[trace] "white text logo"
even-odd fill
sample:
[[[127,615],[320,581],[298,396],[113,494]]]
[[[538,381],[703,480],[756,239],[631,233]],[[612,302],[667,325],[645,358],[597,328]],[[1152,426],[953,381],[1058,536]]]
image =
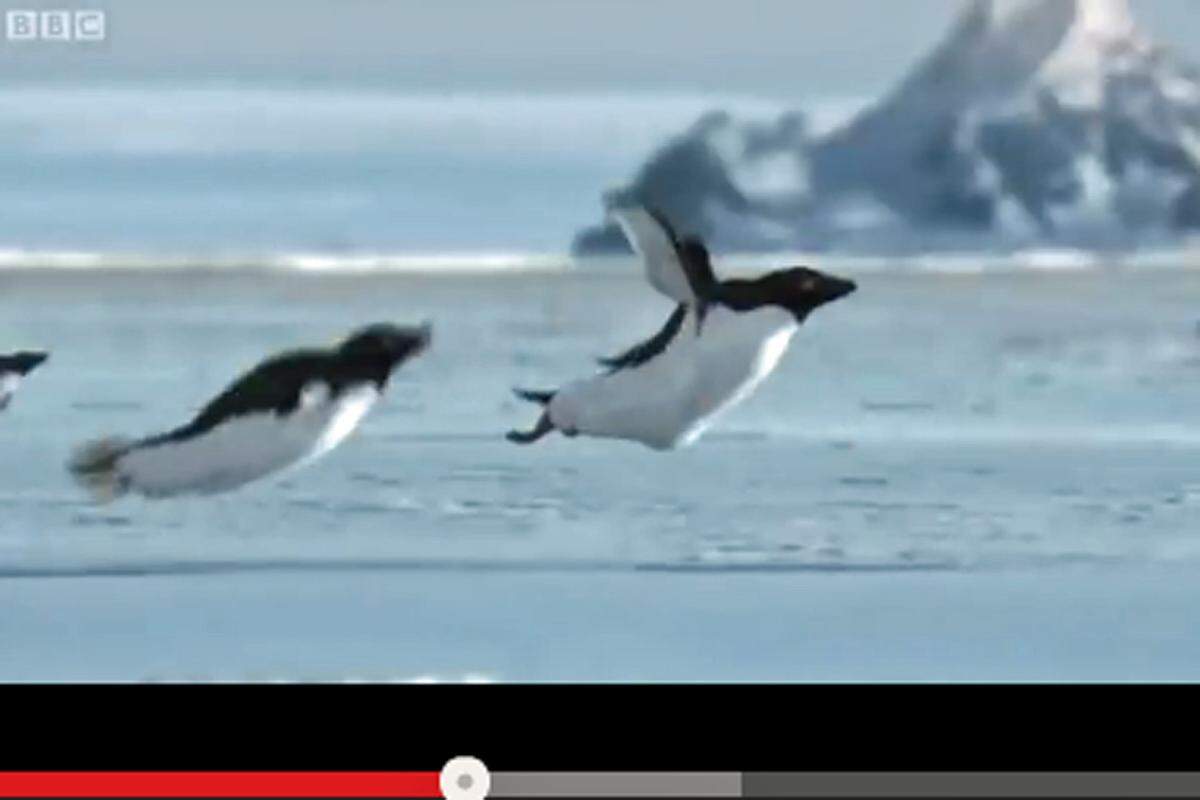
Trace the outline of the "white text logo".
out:
[[[73,41],[86,42],[103,41],[106,37],[106,20],[104,10],[54,10],[48,11],[10,10],[5,13],[5,34],[8,41],[49,41],[68,42]]]

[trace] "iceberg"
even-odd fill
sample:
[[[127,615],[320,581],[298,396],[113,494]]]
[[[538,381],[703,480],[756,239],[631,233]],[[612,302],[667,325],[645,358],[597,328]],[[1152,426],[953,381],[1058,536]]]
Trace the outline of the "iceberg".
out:
[[[719,250],[749,252],[771,250],[893,252],[1012,250],[1045,246],[1106,250],[1165,245],[1200,229],[1200,72],[1154,42],[1138,26],[1126,0],[1032,0],[1008,9],[991,0],[970,1],[939,45],[882,98],[833,131],[814,137],[801,110],[766,121],[744,121],[722,111],[711,112],[657,150],[627,185],[609,192],[606,200],[635,199],[660,207],[678,226],[703,237]],[[615,227],[601,225],[580,231],[574,243],[575,254],[621,252],[627,247]]]

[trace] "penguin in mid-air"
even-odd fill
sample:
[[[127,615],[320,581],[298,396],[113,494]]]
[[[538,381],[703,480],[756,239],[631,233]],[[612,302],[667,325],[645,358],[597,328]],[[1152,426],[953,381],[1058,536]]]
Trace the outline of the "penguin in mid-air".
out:
[[[650,285],[678,303],[663,328],[653,337],[613,358],[600,360],[607,372],[567,384],[556,391],[515,390],[519,397],[543,405],[544,411],[532,430],[509,432],[508,440],[527,445],[557,429],[568,436],[578,435],[633,440],[660,451],[693,444],[720,414],[747,398],[776,367],[797,330],[814,309],[853,293],[856,283],[801,266],[776,270],[752,279],[716,280],[706,246],[696,237],[680,239],[662,214],[641,206],[623,206],[609,210],[642,261]]]
[[[0,355],[0,412],[7,408],[25,376],[48,359],[48,353],[42,352],[21,351],[8,355]]]
[[[154,499],[186,494],[211,494],[231,490],[280,470],[311,462],[336,447],[353,431],[382,394],[394,370],[430,347],[431,327],[428,323],[414,328],[379,323],[358,330],[333,349],[306,349],[286,352],[266,360],[242,376],[200,411],[192,421],[167,433],[136,439],[109,437],[80,446],[68,464],[69,472],[102,503],[132,491]]]

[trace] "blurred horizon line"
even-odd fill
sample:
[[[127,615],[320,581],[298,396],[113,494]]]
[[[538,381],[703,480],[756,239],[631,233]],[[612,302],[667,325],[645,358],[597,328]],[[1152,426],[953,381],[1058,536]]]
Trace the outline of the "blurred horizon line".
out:
[[[151,271],[170,273],[205,272],[279,272],[336,275],[393,274],[466,275],[478,274],[575,273],[602,275],[636,275],[643,269],[639,259],[631,255],[581,255],[563,251],[473,250],[468,249],[435,251],[347,249],[343,251],[300,250],[260,251],[165,251],[153,252],[23,249],[0,246],[0,272],[128,272]],[[1101,250],[1062,246],[1033,246],[1001,250],[932,251],[888,254],[783,250],[764,252],[714,253],[714,266],[725,276],[747,275],[787,265],[813,264],[859,274],[890,274],[971,275],[1010,273],[1074,273],[1157,270],[1200,271],[1200,235],[1168,247]]]

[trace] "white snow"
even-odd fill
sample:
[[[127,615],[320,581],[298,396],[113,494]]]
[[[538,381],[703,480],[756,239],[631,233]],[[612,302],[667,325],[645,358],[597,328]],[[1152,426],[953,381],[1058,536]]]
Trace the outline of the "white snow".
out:
[[[1039,85],[1053,89],[1060,100],[1077,106],[1098,107],[1103,101],[1106,81],[1112,73],[1139,69],[1152,50],[1149,41],[1136,26],[1126,0],[1076,0],[1078,4],[1077,17],[1059,47],[1039,71],[1037,81]]]

